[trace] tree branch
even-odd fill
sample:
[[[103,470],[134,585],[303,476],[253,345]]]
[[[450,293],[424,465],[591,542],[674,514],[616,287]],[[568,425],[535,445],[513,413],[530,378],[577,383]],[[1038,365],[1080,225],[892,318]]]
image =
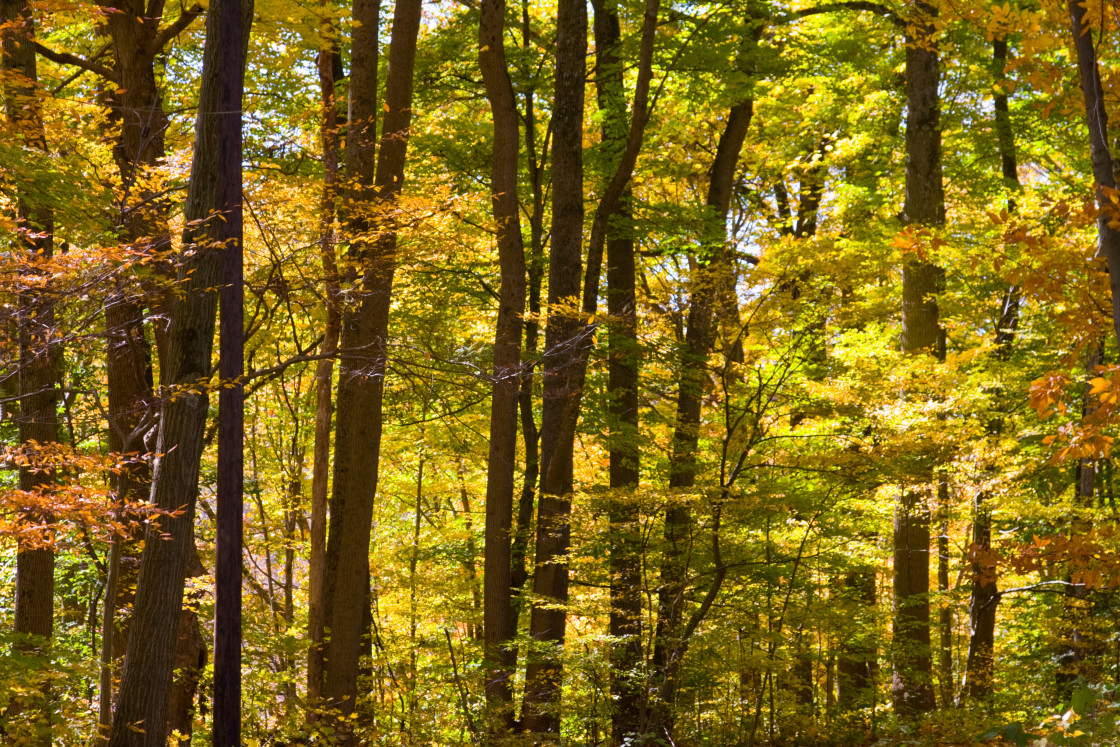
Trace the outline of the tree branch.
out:
[[[892,9],[879,3],[868,0],[848,0],[841,2],[827,3],[814,7],[801,9],[781,19],[775,20],[775,23],[787,23],[814,15],[844,11],[867,11],[883,17],[890,21],[896,28],[905,28],[906,22]]]
[[[48,48],[38,42],[33,42],[35,50],[39,55],[59,64],[75,66],[103,77],[112,82],[120,84],[119,79],[115,72],[93,61],[65,52],[59,52]]]
[[[196,3],[189,8],[183,10],[178,18],[167,26],[157,32],[153,38],[148,50],[149,55],[156,55],[172,39],[182,33],[205,10],[200,4]]]

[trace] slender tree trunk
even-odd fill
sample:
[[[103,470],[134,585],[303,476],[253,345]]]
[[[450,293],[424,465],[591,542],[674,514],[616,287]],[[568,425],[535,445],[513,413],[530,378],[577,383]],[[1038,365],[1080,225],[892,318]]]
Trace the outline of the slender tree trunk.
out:
[[[579,297],[580,247],[582,240],[582,122],[587,20],[585,5],[564,0],[559,9],[555,111],[564,114],[553,118],[553,223],[549,299],[552,310],[546,335],[541,497],[538,512],[535,595],[552,602],[532,609],[529,634],[550,646],[539,658],[527,665],[523,720],[527,731],[558,736],[562,665],[559,655],[564,638],[568,581],[567,555],[570,533],[570,496],[573,480],[573,455],[582,394],[594,329],[590,322],[597,309],[601,270],[610,216],[616,212],[630,182],[650,113],[649,97],[659,0],[647,0],[644,11],[633,108],[628,136],[617,166],[602,195],[591,226],[580,308],[575,314],[571,308]]]
[[[479,28],[479,60],[494,123],[494,145],[491,176],[492,210],[496,228],[501,279],[499,305],[496,327],[487,483],[485,552],[484,629],[486,648],[486,696],[490,712],[486,726],[495,736],[510,730],[513,724],[512,678],[516,655],[514,644],[516,621],[511,601],[512,573],[511,541],[519,395],[522,322],[526,298],[526,269],[517,192],[519,149],[519,134],[516,104],[506,62],[504,42],[505,0],[483,0]]]
[[[213,728],[213,747],[241,747],[241,662],[244,435],[244,286],[242,188],[242,104],[246,50],[242,31],[243,15],[238,3],[229,0],[215,4],[208,12],[223,30],[214,36],[215,60],[220,68],[218,107],[218,205],[223,221],[219,345],[218,445],[216,481]]]
[[[160,517],[159,530],[163,537],[150,530],[143,551],[132,620],[133,629],[145,634],[129,636],[117,707],[110,735],[111,747],[163,747],[166,741],[168,703],[181,614],[186,563],[191,542],[208,397],[198,386],[209,380],[218,288],[221,274],[228,223],[219,216],[240,205],[240,183],[229,180],[225,167],[232,161],[240,165],[240,157],[227,149],[240,141],[229,128],[240,128],[240,100],[231,102],[221,91],[231,76],[242,76],[243,68],[228,69],[222,50],[237,46],[243,58],[252,11],[252,0],[215,0],[208,18],[194,154],[185,210],[184,247],[195,247],[179,268],[180,295],[171,308],[164,384],[175,394],[164,402],[156,450],[159,454],[153,476],[152,501],[159,509],[179,514]],[[244,21],[232,30],[221,21],[225,13],[216,12],[219,3],[233,2]]]
[[[528,658],[522,715],[523,727],[529,732],[559,736],[562,665],[559,652],[565,636],[568,589],[567,555],[570,536],[570,495],[572,487],[572,454],[564,445],[565,410],[575,393],[574,371],[576,338],[582,326],[579,316],[571,311],[580,298],[584,209],[582,148],[587,21],[585,4],[579,0],[562,0],[558,3],[552,157],[553,220],[549,274],[548,306],[550,311],[545,338],[543,404],[541,435],[541,494],[538,501],[534,595],[548,604],[532,607],[529,634],[543,646]]]
[[[356,0],[354,11],[356,22],[351,71],[351,114],[348,159],[351,192],[347,218],[352,258],[361,272],[360,301],[343,311],[337,403],[334,476],[327,541],[324,615],[326,640],[322,696],[345,717],[355,712],[364,614],[369,605],[369,556],[371,523],[378,480],[384,382],[387,360],[389,313],[396,258],[397,235],[396,220],[391,213],[402,188],[412,107],[413,69],[422,8],[420,0],[400,0],[395,7],[388,63],[382,134],[371,185],[368,179],[370,150],[376,113],[376,61],[371,40],[376,31],[376,0]],[[339,742],[349,745],[354,734],[340,721]]]
[[[952,641],[954,629],[952,609],[949,598],[949,557],[950,549],[949,526],[951,513],[950,498],[950,488],[947,475],[938,473],[937,484],[938,537],[937,542],[938,615],[939,647],[938,674],[939,694],[942,702],[946,707],[955,700],[954,692],[955,688],[952,651]]]
[[[894,672],[892,691],[895,710],[904,719],[935,708],[932,674],[929,597],[930,587],[930,513],[928,489],[905,487],[896,510],[894,536]],[[907,145],[906,190],[903,219],[908,225],[937,226],[944,222],[939,115],[939,56],[933,41],[935,8],[919,0],[906,40]],[[945,336],[940,324],[936,296],[944,287],[944,271],[928,259],[909,254],[903,259],[902,350],[909,354],[931,354],[943,360],[945,352]],[[931,469],[927,481],[934,480]]]
[[[687,506],[675,501],[665,510],[664,539],[658,596],[658,617],[652,658],[653,676],[657,678],[651,690],[653,697],[642,731],[656,739],[672,739],[673,715],[681,661],[689,643],[682,637],[687,575],[688,546],[692,532],[692,514]],[[721,272],[726,272],[727,262],[718,260],[701,265],[693,283],[676,406],[676,422],[671,444],[669,487],[680,493],[695,486],[698,463],[699,430],[702,404],[702,390],[708,358],[714,339],[714,313]],[[739,156],[753,115],[753,99],[746,99],[731,108],[712,164],[706,206],[708,213],[703,241],[706,251],[717,257],[726,251],[726,223]]]
[[[642,587],[641,568],[642,538],[635,492],[639,482],[638,411],[638,365],[635,244],[629,204],[631,191],[627,187],[616,209],[607,219],[607,310],[611,320],[608,329],[608,394],[611,419],[608,427],[609,479],[612,493],[608,510],[612,537],[609,563],[611,576],[609,632],[613,640],[611,652],[612,744],[620,745],[627,739],[635,739],[640,726],[643,704]],[[611,0],[593,1],[598,109],[606,113],[602,127],[602,147],[608,163],[613,163],[626,148],[628,117],[620,53],[621,31],[616,3]]]
[[[1093,31],[1086,22],[1086,7],[1077,0],[1069,0],[1068,5],[1079,76],[1085,104],[1093,174],[1097,190],[1097,202],[1101,212],[1098,222],[1098,247],[1107,260],[1111,290],[1114,330],[1120,340],[1120,232],[1108,224],[1117,218],[1117,210],[1104,190],[1116,188],[1116,167],[1108,145],[1108,118],[1096,53],[1099,41],[1094,41]]]
[[[978,491],[975,497],[972,544],[969,555],[972,584],[970,599],[970,634],[963,691],[964,697],[976,701],[989,699],[993,692],[995,625],[999,598],[997,568],[991,553],[992,516],[987,491]],[[994,115],[1002,176],[1006,187],[1014,194],[1020,190],[1014,135],[1009,114],[1009,88],[1006,76],[1008,45],[1005,37],[993,40],[993,76],[995,80]],[[1020,289],[1016,286],[1010,286],[1002,304],[996,332],[996,360],[1003,362],[1009,360],[1019,321]],[[997,404],[997,414],[989,424],[989,434],[996,439],[1004,432],[1003,404]],[[1015,213],[1016,203],[1013,196],[1007,199],[1007,212]]]
[[[332,418],[333,414],[332,387],[334,360],[330,356],[336,352],[341,326],[338,271],[335,250],[335,220],[337,209],[340,139],[340,120],[335,92],[335,62],[337,58],[331,25],[328,20],[320,36],[323,42],[318,54],[317,63],[321,94],[321,116],[320,135],[323,153],[324,181],[320,205],[319,246],[324,279],[326,318],[321,352],[326,356],[317,364],[315,376],[316,402],[312,476],[309,567],[308,621],[307,716],[309,723],[317,720],[323,673],[323,645],[327,516]]]
[[[19,469],[19,489],[31,493],[49,494],[55,479],[52,470],[36,469],[36,461],[42,451],[59,442],[57,362],[61,351],[52,341],[56,336],[53,294],[36,289],[40,282],[31,279],[48,273],[53,251],[54,214],[51,205],[31,203],[21,191],[16,197],[17,247],[25,264],[22,273],[29,280],[17,299],[18,355],[19,439],[30,465]],[[27,0],[1,0],[0,13],[5,114],[14,138],[25,148],[46,155],[47,145],[39,96],[32,10]],[[36,539],[48,541],[48,537],[20,539],[16,554],[14,633],[32,637],[19,643],[24,652],[49,657],[53,632],[54,572],[54,550],[47,544],[40,546]],[[33,733],[23,735],[33,744],[50,745],[51,739],[49,688],[19,704],[27,712]],[[51,521],[49,516],[31,510],[20,518],[30,526]]]

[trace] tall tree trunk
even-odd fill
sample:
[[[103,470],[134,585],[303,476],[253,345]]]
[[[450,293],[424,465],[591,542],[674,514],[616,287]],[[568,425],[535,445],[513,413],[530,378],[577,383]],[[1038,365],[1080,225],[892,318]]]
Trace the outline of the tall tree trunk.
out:
[[[356,0],[351,76],[351,133],[348,142],[348,173],[351,191],[346,224],[351,238],[351,257],[362,273],[360,301],[343,311],[335,436],[336,450],[326,556],[325,636],[323,697],[345,717],[355,712],[364,612],[369,606],[369,558],[371,523],[378,478],[390,303],[396,262],[397,226],[392,212],[402,188],[412,107],[413,69],[422,8],[420,0],[399,0],[395,7],[389,54],[382,134],[371,185],[369,180],[372,137],[376,119],[376,63],[374,38],[378,0]],[[348,745],[354,735],[341,721],[340,742]]]
[[[1107,260],[1111,290],[1114,331],[1120,340],[1120,232],[1108,224],[1117,217],[1117,210],[1108,197],[1104,189],[1116,189],[1116,166],[1108,146],[1108,118],[1096,53],[1098,42],[1094,41],[1092,30],[1086,22],[1086,7],[1077,0],[1069,0],[1068,4],[1081,88],[1084,98],[1094,179],[1096,183],[1096,195],[1101,214],[1098,220],[1098,248]]]
[[[321,352],[325,357],[317,365],[315,375],[316,402],[312,476],[309,569],[308,614],[307,716],[309,722],[315,722],[322,687],[327,517],[332,419],[333,415],[332,384],[334,365],[333,355],[337,349],[341,324],[338,274],[335,249],[335,221],[337,206],[341,125],[335,91],[335,63],[338,58],[332,25],[328,19],[321,31],[322,44],[317,57],[321,111],[320,136],[323,154],[324,178],[319,220],[319,247],[324,280],[326,319]],[[372,45],[376,53],[376,35]],[[364,33],[359,26],[354,33]],[[379,3],[372,9],[377,12]]]
[[[39,277],[48,273],[53,251],[54,214],[51,205],[31,203],[21,191],[16,197],[17,247],[24,265],[21,273],[29,279],[17,300],[18,352],[19,441],[30,463],[19,470],[19,490],[48,495],[55,480],[52,471],[35,467],[41,450],[59,442],[58,393],[59,377],[57,367],[60,350],[51,340],[56,337],[54,303],[49,287],[41,291]],[[26,148],[46,155],[47,145],[39,96],[32,10],[27,0],[1,0],[0,11],[4,107],[12,138]],[[26,652],[49,657],[49,639],[53,636],[54,552],[51,546],[21,539],[16,552],[14,633],[33,637],[21,643]],[[29,714],[33,733],[29,735],[33,744],[51,744],[49,689],[23,701],[20,707]],[[50,522],[50,517],[32,510],[20,517],[30,525]]]
[[[240,100],[231,102],[221,89],[230,87],[230,78],[242,79],[243,67],[230,69],[222,51],[236,46],[243,61],[252,11],[252,0],[216,0],[207,19],[207,33],[193,158],[185,211],[184,247],[192,247],[178,270],[181,294],[171,307],[164,384],[175,393],[163,405],[156,451],[160,454],[154,468],[151,500],[159,510],[181,513],[160,518],[158,534],[149,528],[142,556],[131,627],[144,634],[129,635],[118,701],[110,735],[111,747],[162,747],[166,743],[168,703],[181,616],[186,562],[191,544],[208,397],[198,384],[208,381],[211,369],[211,351],[223,257],[231,223],[221,217],[240,206],[241,186],[226,174],[228,164],[239,163]],[[217,11],[219,3],[233,3],[243,22],[231,30],[223,21],[224,12]]]
[[[215,17],[214,26],[223,30],[214,37],[215,61],[221,71],[218,83],[218,172],[217,205],[223,220],[222,266],[220,270],[219,389],[217,474],[216,479],[213,726],[213,747],[241,747],[241,662],[244,435],[244,282],[242,192],[242,104],[246,50],[242,30],[243,17],[239,4],[229,0],[213,5],[208,13]]]
[[[971,590],[970,597],[970,634],[963,691],[964,697],[976,701],[986,700],[992,696],[996,615],[999,598],[997,570],[991,551],[992,515],[987,491],[978,491],[974,502],[973,536],[970,551]],[[1006,75],[1008,48],[1006,37],[993,40],[992,74],[995,80],[994,115],[1001,171],[1005,186],[1014,196],[1020,189],[1014,135],[1009,114],[1009,87]],[[996,331],[996,360],[1003,362],[1009,361],[1019,322],[1020,289],[1010,285],[1003,300]],[[1003,406],[997,402],[997,413],[987,428],[992,438],[998,438],[1004,430]],[[1016,209],[1015,197],[1007,199],[1007,212],[1014,213]]]
[[[579,283],[583,209],[582,125],[587,23],[585,4],[563,1],[559,9],[555,111],[564,115],[553,117],[553,222],[549,301],[552,310],[546,335],[541,497],[538,512],[535,594],[551,603],[533,608],[529,633],[538,641],[548,641],[549,649],[527,666],[523,721],[528,731],[558,736],[562,665],[559,655],[564,638],[568,581],[567,555],[570,533],[570,495],[573,484],[573,452],[583,390],[594,329],[590,321],[597,310],[601,270],[610,217],[616,213],[630,182],[650,113],[650,87],[659,0],[645,1],[633,108],[628,135],[614,173],[604,189],[591,226],[580,308],[576,314],[571,308],[579,298]]]
[[[153,390],[152,353],[144,331],[144,305],[152,309],[154,335],[160,355],[167,353],[167,285],[172,279],[173,269],[161,253],[170,251],[169,201],[162,196],[152,173],[164,159],[167,119],[155,73],[155,58],[174,37],[193,22],[202,11],[200,6],[183,9],[177,19],[160,29],[161,4],[145,7],[143,0],[127,0],[120,12],[105,14],[105,28],[109,35],[113,60],[105,102],[109,107],[111,125],[116,129],[112,155],[121,179],[112,218],[119,237],[155,267],[157,280],[141,290],[130,285],[123,272],[104,307],[107,345],[108,439],[111,451],[121,453],[149,451],[143,435],[152,430],[158,409]],[[111,564],[121,576],[106,593],[103,629],[112,635],[104,640],[106,670],[103,674],[100,719],[108,730],[112,695],[112,666],[123,653],[123,646],[114,650],[113,639],[117,637],[115,617],[126,589],[134,587],[141,535],[115,538],[114,548],[121,563]],[[151,491],[151,470],[147,459],[132,459],[118,477],[118,499],[127,515],[131,503],[147,499]],[[189,658],[193,651],[187,649],[179,654]]]
[[[698,452],[703,382],[714,338],[714,309],[720,284],[719,273],[727,271],[728,262],[719,256],[726,252],[726,224],[739,157],[753,114],[754,99],[745,99],[731,108],[710,170],[703,247],[712,259],[700,265],[692,286],[684,351],[682,355],[675,424],[671,445],[669,487],[680,493],[695,486],[699,457]],[[658,616],[652,660],[653,676],[657,678],[650,690],[653,698],[648,707],[647,722],[641,730],[655,739],[672,739],[674,707],[681,661],[689,643],[682,635],[687,579],[688,546],[692,533],[692,515],[688,506],[673,502],[665,511],[664,538],[658,595]]]
[[[894,534],[894,670],[892,691],[895,710],[903,719],[935,708],[932,675],[929,596],[930,588],[930,513],[928,488],[905,487],[896,510]],[[906,83],[907,105],[906,144],[906,190],[903,217],[905,224],[932,227],[944,223],[939,112],[939,57],[933,40],[935,8],[919,0],[906,38]],[[903,258],[902,349],[907,354],[931,354],[943,360],[945,352],[945,336],[940,324],[936,296],[944,287],[944,271],[928,259],[909,254]],[[927,485],[933,481],[933,469],[924,478]]]
[[[608,393],[610,417],[608,432],[610,503],[608,511],[612,538],[609,563],[611,581],[609,631],[613,641],[611,652],[612,745],[635,739],[640,727],[643,704],[642,586],[641,569],[642,538],[635,492],[639,484],[638,409],[638,365],[635,244],[630,213],[630,191],[627,187],[615,211],[607,219],[607,309],[610,320],[608,328]],[[621,29],[615,0],[593,0],[597,96],[600,111],[606,112],[602,127],[602,146],[607,162],[613,164],[625,149],[628,132],[627,106],[620,53]]]
[[[580,297],[584,209],[582,149],[587,28],[586,7],[581,0],[560,0],[557,7],[557,29],[552,157],[553,221],[549,270],[548,317],[544,355],[543,417],[541,429],[541,492],[538,502],[534,595],[548,604],[532,606],[529,634],[544,646],[528,658],[522,718],[525,731],[559,736],[562,667],[559,650],[564,640],[568,594],[567,556],[570,534],[570,495],[572,484],[571,452],[562,445],[565,410],[575,393],[574,373],[576,336],[583,325],[573,309]]]
[[[515,661],[516,618],[511,603],[512,571],[511,540],[518,415],[522,321],[526,298],[526,268],[517,195],[519,148],[518,113],[506,63],[504,42],[505,0],[482,0],[479,30],[479,61],[495,127],[491,178],[492,210],[496,228],[501,284],[495,335],[494,364],[487,478],[484,595],[484,631],[486,650],[486,697],[490,711],[486,724],[492,734],[501,734],[513,728],[512,678]]]

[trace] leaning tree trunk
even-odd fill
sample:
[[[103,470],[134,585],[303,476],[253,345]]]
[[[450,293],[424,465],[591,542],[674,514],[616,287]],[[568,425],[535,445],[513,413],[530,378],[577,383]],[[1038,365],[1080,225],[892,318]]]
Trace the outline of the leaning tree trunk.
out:
[[[226,165],[239,162],[240,101],[229,101],[230,78],[243,75],[243,67],[231,69],[221,50],[237,47],[243,60],[253,1],[214,0],[208,19],[195,143],[186,205],[183,245],[192,249],[178,272],[180,294],[171,307],[164,384],[172,393],[162,408],[152,489],[152,504],[169,515],[160,517],[158,531],[150,529],[143,551],[131,625],[136,634],[129,636],[117,705],[110,734],[111,747],[164,747],[167,737],[167,714],[182,606],[186,562],[191,544],[208,398],[203,388],[209,379],[219,280],[230,223],[222,217],[240,206],[241,184],[231,179]],[[234,3],[244,21],[241,29],[224,25],[218,3]]]
[[[1116,189],[1115,166],[1107,141],[1108,119],[1100,72],[1096,55],[1097,48],[1090,27],[1086,21],[1086,6],[1076,0],[1069,0],[1068,4],[1081,88],[1084,98],[1092,164],[1098,205],[1101,211],[1098,221],[1098,246],[1107,261],[1111,289],[1114,330],[1120,340],[1120,231],[1108,225],[1117,218],[1117,208],[1111,202],[1105,190]]]
[[[356,710],[357,686],[364,624],[369,608],[369,555],[374,499],[377,487],[382,426],[382,403],[387,359],[389,314],[397,247],[396,219],[391,214],[402,188],[412,107],[413,69],[423,4],[418,0],[399,0],[395,7],[388,62],[382,133],[372,185],[361,171],[352,181],[346,228],[351,234],[351,256],[361,273],[359,302],[343,312],[337,401],[335,466],[327,541],[324,610],[325,634],[323,698],[346,718]],[[360,127],[363,133],[348,144],[350,150],[371,140],[376,119],[376,59],[370,46],[355,37],[351,71],[351,132]],[[355,4],[355,18],[375,18],[376,0],[358,0]],[[339,721],[339,742],[349,744],[353,737],[349,722]],[[374,33],[364,20],[355,32]],[[364,171],[368,168],[365,151],[359,164]]]
[[[707,362],[714,340],[714,309],[718,299],[718,290],[725,281],[718,276],[728,271],[729,262],[720,256],[726,252],[726,224],[740,152],[753,117],[754,99],[745,99],[731,108],[710,170],[703,246],[712,259],[701,265],[693,284],[676,406],[676,422],[671,444],[669,487],[681,491],[691,489],[696,484],[703,383]],[[658,594],[658,617],[652,659],[654,682],[650,690],[652,697],[643,731],[657,739],[673,738],[674,710],[681,661],[689,643],[684,637],[683,615],[687,582],[687,551],[692,531],[692,514],[687,506],[677,503],[666,508],[664,524],[664,542]]]
[[[516,660],[516,619],[512,606],[512,572],[511,539],[518,414],[522,320],[526,298],[526,268],[517,191],[519,151],[518,113],[506,62],[503,36],[505,11],[505,0],[482,0],[479,31],[479,60],[494,123],[494,140],[491,178],[492,210],[496,228],[501,284],[496,325],[487,484],[485,544],[484,626],[486,650],[486,696],[489,709],[487,727],[494,736],[507,732],[513,727],[513,699],[512,678]]]
[[[894,668],[892,694],[895,710],[902,718],[911,717],[934,708],[930,627],[930,514],[928,485],[933,481],[933,470],[919,477],[927,487],[905,486],[895,512],[893,585],[894,589]],[[935,9],[923,1],[916,4],[918,15],[909,28],[906,45],[907,147],[906,189],[903,219],[907,225],[934,227],[944,222],[939,115],[939,56],[933,41]],[[940,324],[936,296],[944,287],[944,271],[928,258],[910,254],[903,258],[902,349],[906,354],[931,354],[943,360],[945,352],[945,336]]]
[[[20,190],[16,197],[17,245],[22,276],[28,278],[27,289],[19,292],[17,303],[18,350],[19,441],[30,464],[19,469],[19,489],[42,497],[27,502],[32,505],[48,495],[55,480],[52,471],[34,468],[38,457],[59,441],[57,361],[60,351],[51,339],[56,336],[53,294],[40,288],[42,276],[50,271],[46,266],[52,258],[54,222],[53,208],[45,204],[32,204]],[[46,155],[47,145],[39,97],[32,11],[27,0],[3,0],[0,7],[4,107],[10,136],[31,151]],[[20,539],[16,555],[14,633],[32,637],[21,644],[27,652],[49,657],[49,641],[53,633],[54,551],[33,527],[50,521],[49,515],[40,510],[30,510],[21,517],[29,532]],[[17,707],[27,712],[33,733],[28,735],[34,744],[50,745],[50,720],[49,689],[20,701]]]

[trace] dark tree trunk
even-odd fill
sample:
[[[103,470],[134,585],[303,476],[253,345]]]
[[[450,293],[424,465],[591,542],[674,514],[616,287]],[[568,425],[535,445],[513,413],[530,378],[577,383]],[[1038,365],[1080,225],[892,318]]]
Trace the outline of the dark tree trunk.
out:
[[[703,383],[714,338],[714,307],[717,301],[718,275],[728,270],[728,261],[718,259],[726,250],[726,224],[739,157],[753,114],[753,99],[747,99],[731,107],[710,173],[703,247],[714,260],[701,265],[693,283],[676,406],[676,422],[671,444],[669,485],[671,489],[690,489],[696,480]],[[658,618],[652,660],[654,683],[650,690],[652,697],[642,731],[656,739],[673,738],[673,713],[681,661],[688,645],[687,639],[682,636],[687,576],[688,545],[692,534],[692,514],[688,507],[672,503],[666,510],[664,522],[664,542],[658,594]]]
[[[378,479],[390,303],[396,261],[397,227],[390,211],[402,189],[412,107],[413,69],[422,8],[420,0],[401,0],[395,6],[389,54],[382,134],[371,184],[372,141],[376,118],[376,0],[356,0],[354,12],[356,23],[351,66],[351,113],[348,158],[349,197],[347,227],[351,237],[351,257],[361,273],[359,301],[343,311],[337,401],[334,478],[328,530],[324,613],[325,636],[323,697],[345,717],[355,712],[364,615],[369,606],[369,557],[371,524]],[[353,737],[349,727],[343,725],[339,739],[346,745]]]
[[[543,406],[541,433],[541,492],[538,502],[534,594],[549,603],[547,607],[532,606],[529,634],[553,650],[543,650],[528,660],[522,718],[525,731],[559,736],[561,673],[560,648],[564,640],[568,591],[567,555],[570,533],[571,454],[561,443],[565,411],[575,394],[576,337],[582,325],[579,316],[571,312],[580,295],[584,207],[582,146],[587,18],[585,4],[576,0],[559,0],[557,15],[557,44],[552,156],[553,223],[550,255],[548,305],[550,313],[545,336]]]
[[[338,274],[335,249],[335,222],[337,206],[341,125],[335,91],[335,64],[338,55],[333,42],[334,32],[328,19],[325,23],[321,36],[323,42],[316,59],[320,84],[321,118],[320,132],[324,166],[324,182],[320,206],[319,241],[326,311],[325,329],[321,352],[325,357],[317,364],[315,376],[316,403],[312,475],[309,566],[308,615],[307,718],[310,723],[316,720],[323,679],[323,649],[327,516],[332,418],[333,414],[332,385],[334,361],[331,357],[337,350],[341,324]]]
[[[240,4],[231,0],[210,6],[214,27],[222,30],[214,35],[215,60],[220,69],[218,105],[218,208],[223,219],[222,266],[220,270],[219,389],[217,476],[216,480],[213,727],[213,747],[241,747],[241,640],[244,438],[244,286],[242,192],[242,101],[246,56]]]
[[[978,491],[975,497],[972,544],[969,552],[972,589],[970,596],[970,634],[963,691],[963,697],[976,701],[988,700],[993,692],[995,625],[999,598],[997,569],[991,550],[992,516],[987,491]],[[1014,196],[1020,189],[1014,135],[1009,114],[1009,89],[1006,73],[1008,46],[1005,37],[993,40],[993,76],[995,80],[994,115],[1002,176],[1006,187]],[[1011,285],[1005,295],[996,329],[996,359],[1002,362],[1009,360],[1019,321],[1020,289]],[[989,434],[997,439],[1004,430],[1003,406],[997,402],[997,413],[989,425]],[[1008,213],[1014,213],[1017,207],[1012,195],[1007,202]]]
[[[45,204],[32,204],[21,191],[16,197],[17,247],[25,264],[21,272],[29,280],[17,299],[18,353],[18,437],[31,465],[19,469],[19,490],[48,495],[55,480],[52,471],[35,468],[40,448],[59,442],[57,346],[51,342],[56,336],[53,294],[36,289],[40,281],[31,279],[51,271],[45,266],[52,259],[54,222],[53,208]],[[39,97],[32,11],[26,0],[1,0],[0,5],[4,107],[8,123],[23,147],[46,155],[47,145]],[[18,643],[25,652],[49,657],[49,639],[53,636],[54,552],[50,546],[40,546],[32,526],[51,521],[48,515],[33,511],[20,517],[30,530],[28,537],[20,539],[16,554],[14,633],[32,637]],[[8,710],[11,717],[15,710],[24,710],[29,718],[30,743],[50,745],[50,691],[46,689]]]
[[[1109,222],[1117,217],[1117,210],[1103,190],[1116,188],[1115,165],[1108,146],[1108,118],[1096,53],[1097,47],[1092,31],[1085,21],[1086,7],[1076,0],[1069,0],[1068,6],[1081,86],[1084,98],[1094,179],[1096,183],[1097,202],[1101,212],[1098,222],[1098,246],[1107,261],[1111,289],[1114,330],[1120,340],[1120,231],[1110,227]]]
[[[643,705],[642,584],[641,571],[642,537],[635,491],[639,484],[638,407],[638,364],[635,244],[629,204],[631,191],[627,187],[615,211],[607,219],[607,309],[610,320],[608,330],[608,393],[610,418],[608,432],[610,502],[608,511],[612,537],[609,563],[611,576],[609,632],[615,642],[611,651],[612,745],[635,739],[640,728]],[[617,5],[613,0],[593,0],[598,108],[606,114],[602,127],[602,147],[608,163],[613,163],[623,154],[628,136],[627,106],[620,53],[621,31]]]
[[[223,51],[235,47],[243,61],[252,11],[252,0],[216,0],[209,15],[193,158],[185,212],[184,247],[194,247],[179,269],[180,298],[171,305],[164,384],[175,393],[165,402],[161,415],[151,500],[159,509],[180,515],[160,517],[159,529],[163,536],[150,529],[143,550],[131,625],[138,634],[129,636],[117,705],[110,736],[110,746],[161,747],[166,743],[168,704],[179,631],[187,557],[191,546],[208,397],[198,386],[210,377],[212,340],[224,252],[220,247],[228,240],[231,221],[218,217],[240,208],[241,182],[230,178],[229,163],[240,165],[240,100],[229,100],[230,77],[241,81],[243,67],[229,68]],[[242,22],[229,29],[218,4],[232,2]]]
[[[486,650],[486,697],[490,711],[486,725],[493,735],[508,732],[514,724],[512,678],[516,660],[516,618],[512,606],[512,524],[519,395],[521,383],[520,368],[522,321],[526,298],[526,265],[522,240],[517,189],[519,152],[518,113],[506,63],[504,42],[505,0],[482,0],[479,31],[479,61],[492,113],[494,133],[491,180],[492,210],[496,228],[501,279],[499,305],[496,327],[487,483],[485,546],[484,631]]]
[[[903,719],[934,709],[929,597],[930,587],[930,513],[928,489],[905,487],[896,510],[894,536],[894,671],[892,691],[895,710]],[[944,222],[939,113],[939,55],[934,45],[932,20],[937,11],[925,2],[919,2],[906,39],[906,83],[907,105],[906,146],[906,189],[903,219],[907,225],[934,227]],[[909,354],[931,354],[943,360],[945,352],[945,336],[940,324],[936,296],[944,287],[944,271],[929,259],[910,254],[903,259],[902,350]],[[933,469],[923,479],[932,484]]]
[[[601,270],[610,216],[615,214],[631,179],[649,115],[649,99],[654,41],[659,0],[647,0],[644,11],[633,110],[627,139],[615,170],[603,193],[592,222],[579,313],[570,311],[579,297],[583,210],[582,124],[587,22],[585,5],[565,0],[559,6],[555,111],[564,113],[553,118],[553,222],[549,301],[552,310],[546,335],[541,497],[538,511],[535,595],[552,601],[548,607],[533,606],[529,632],[536,640],[549,642],[550,648],[527,666],[523,720],[526,730],[558,737],[562,667],[559,654],[564,638],[568,581],[567,555],[570,533],[570,495],[572,488],[573,452],[582,394],[594,329],[590,321],[597,309]]]

